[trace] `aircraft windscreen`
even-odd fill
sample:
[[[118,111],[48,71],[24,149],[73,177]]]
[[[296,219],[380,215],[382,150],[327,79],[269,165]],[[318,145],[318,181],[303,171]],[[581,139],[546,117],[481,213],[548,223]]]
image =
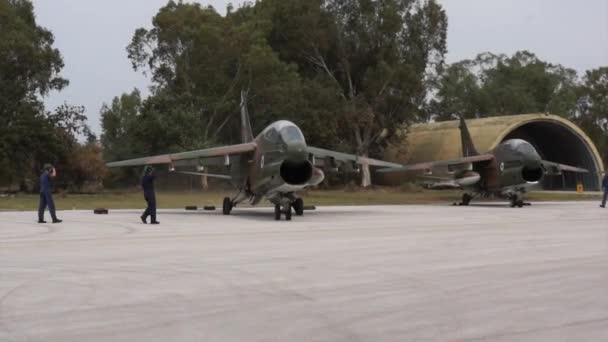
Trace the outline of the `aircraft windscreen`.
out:
[[[304,141],[304,138],[301,132],[297,127],[293,126],[286,126],[288,127],[284,127],[281,131],[281,134],[285,142],[300,141]]]
[[[536,156],[537,152],[533,146],[525,140],[513,139],[514,140],[509,140],[508,143],[514,150],[525,155]]]

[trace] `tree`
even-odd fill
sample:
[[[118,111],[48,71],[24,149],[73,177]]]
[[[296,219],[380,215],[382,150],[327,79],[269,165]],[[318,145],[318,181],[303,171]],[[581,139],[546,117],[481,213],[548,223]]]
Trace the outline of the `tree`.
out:
[[[0,177],[9,183],[17,180],[22,181],[34,171],[37,165],[41,163],[43,157],[54,159],[61,151],[61,147],[55,140],[53,123],[46,118],[40,98],[52,90],[62,90],[69,82],[59,75],[64,63],[58,50],[53,47],[54,39],[52,33],[36,24],[32,5],[30,1],[22,0],[0,0],[0,162],[3,166],[0,170]]]
[[[578,90],[577,110],[573,118],[576,123],[580,125],[598,146],[604,161],[608,168],[608,67],[602,67],[592,70],[586,71],[583,81]]]
[[[335,90],[335,101],[341,105],[338,111],[342,124],[349,133],[347,140],[356,146],[356,153],[367,156],[384,141],[392,136],[403,122],[418,120],[426,93],[425,81],[433,67],[441,66],[446,50],[446,38],[447,20],[444,10],[434,1],[389,0],[385,1],[355,0],[300,1],[274,1],[261,2],[270,8],[271,21],[274,25],[270,42],[285,60],[299,64],[302,76],[315,80],[322,78],[331,82]],[[370,185],[369,166],[363,165],[362,186]]]
[[[103,104],[101,110],[101,124],[102,128],[101,145],[103,148],[104,159],[109,160],[119,160],[132,158],[138,149],[139,143],[134,135],[138,125],[138,120],[141,113],[142,101],[139,90],[135,89],[130,93],[126,93],[114,98],[110,106]]]
[[[70,152],[69,160],[63,165],[61,173],[59,175],[59,181],[64,183],[64,185],[67,189],[80,192],[86,190],[85,185],[89,184],[91,190],[98,190],[101,186],[101,182],[107,173],[107,169],[103,158],[101,146],[96,141],[83,144],[77,144]]]
[[[136,133],[137,139],[152,140],[148,153],[155,153],[208,147],[218,143],[235,142],[237,117],[240,91],[249,88],[256,119],[254,125],[256,129],[285,113],[297,111],[300,82],[296,67],[281,61],[266,41],[268,24],[254,16],[251,8],[245,7],[226,17],[221,17],[212,7],[202,7],[198,4],[187,4],[170,1],[153,19],[153,29],[140,28],[135,33],[127,51],[135,69],[151,74],[153,82],[152,95],[142,103],[138,127],[143,128]]]
[[[155,15],[150,29],[140,28],[135,33],[127,51],[134,68],[152,76],[152,95],[141,102],[136,126],[130,132],[136,143],[126,146],[147,146],[146,154],[207,147],[220,143],[235,143],[238,131],[236,116],[240,92],[248,89],[255,132],[278,118],[290,119],[303,128],[310,144],[343,149],[356,145],[351,151],[364,155],[378,152],[404,122],[418,120],[422,114],[428,76],[443,63],[447,23],[444,11],[434,0],[393,0],[381,1],[359,0],[268,0],[254,3],[248,3],[237,10],[231,7],[224,18],[212,8],[171,1]],[[369,168],[364,166],[362,184],[369,185]],[[111,129],[104,133],[105,141],[114,135]]]
[[[454,115],[463,115],[467,117],[482,117],[486,116],[550,112],[565,117],[571,117],[576,109],[577,95],[577,75],[574,70],[540,60],[536,55],[527,51],[520,51],[511,56],[482,53],[473,60],[466,60],[447,66],[434,82],[435,92],[429,106],[431,114],[435,119],[450,119]]]

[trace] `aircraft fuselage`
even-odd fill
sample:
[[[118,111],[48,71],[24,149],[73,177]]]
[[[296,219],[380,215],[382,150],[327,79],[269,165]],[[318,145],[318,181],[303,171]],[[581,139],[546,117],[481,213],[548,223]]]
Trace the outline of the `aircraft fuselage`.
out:
[[[256,203],[264,197],[268,198],[272,203],[285,205],[294,201],[294,193],[307,187],[321,183],[325,177],[323,171],[315,167],[308,152],[305,139],[301,131],[293,122],[282,120],[273,123],[264,129],[254,140],[257,148],[249,162],[243,162],[232,171],[237,186],[244,187],[252,198],[252,202]]]
[[[529,142],[519,139],[511,139],[500,144],[494,149],[490,153],[496,157],[490,162],[476,165],[473,169],[473,174],[479,174],[479,181],[473,184],[463,187],[474,192],[489,193],[508,196],[513,192],[523,192],[526,188],[537,184],[542,180],[544,173],[541,157],[536,150]]]

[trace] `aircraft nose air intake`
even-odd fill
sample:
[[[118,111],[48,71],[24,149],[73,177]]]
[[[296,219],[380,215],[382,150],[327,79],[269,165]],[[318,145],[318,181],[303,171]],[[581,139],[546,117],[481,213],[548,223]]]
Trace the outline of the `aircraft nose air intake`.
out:
[[[540,181],[542,179],[544,172],[541,166],[539,165],[537,166],[527,166],[523,167],[522,172],[522,178],[528,183],[536,183]]]
[[[281,164],[280,171],[280,175],[283,180],[288,184],[293,185],[302,185],[307,183],[311,179],[313,172],[313,168],[311,163],[307,160],[297,161],[286,160]]]

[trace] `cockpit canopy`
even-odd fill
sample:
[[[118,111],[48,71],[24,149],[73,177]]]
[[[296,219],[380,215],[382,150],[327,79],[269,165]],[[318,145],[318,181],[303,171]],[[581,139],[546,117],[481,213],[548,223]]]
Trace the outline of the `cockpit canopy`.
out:
[[[305,143],[305,139],[300,129],[293,123],[289,121],[283,120],[276,122],[267,128],[263,132],[265,139],[271,142],[277,142],[281,141],[287,143],[296,142],[300,142]]]
[[[526,141],[521,139],[511,139],[504,142],[503,145],[507,146],[511,150],[528,157],[529,158],[540,159],[540,157],[533,145]]]
[[[299,128],[298,129],[295,125],[293,126],[287,126],[285,127],[280,131],[283,141],[288,142],[296,141],[299,142],[303,142],[304,138],[302,133]]]

